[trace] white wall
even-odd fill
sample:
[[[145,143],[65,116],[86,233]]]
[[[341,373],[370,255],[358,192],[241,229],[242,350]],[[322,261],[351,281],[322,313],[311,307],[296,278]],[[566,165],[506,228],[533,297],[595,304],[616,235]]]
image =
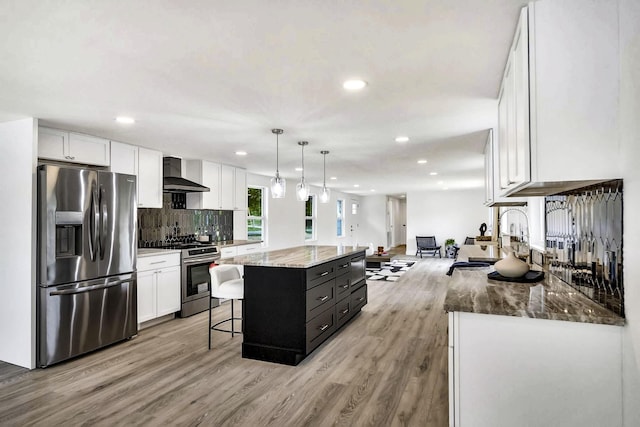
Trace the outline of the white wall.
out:
[[[5,204],[0,211],[1,236],[0,257],[0,360],[24,367],[35,368],[35,252],[36,244],[35,199],[36,180],[35,173],[37,150],[37,119],[25,119],[11,122],[0,123],[0,169],[2,176],[0,182],[0,199]]]
[[[640,246],[634,243],[640,234],[640,224],[635,216],[640,210],[640,167],[637,162],[640,157],[640,26],[640,3],[636,0],[621,0],[619,4],[620,10],[620,62],[620,145],[622,150],[624,187],[624,267],[625,309],[627,325],[624,329],[623,350],[623,397],[624,425],[629,427],[638,425],[640,418],[640,405],[638,405],[640,393],[640,262]]]
[[[304,210],[305,204],[296,200],[295,193],[296,180],[287,180],[287,186],[286,197],[282,199],[272,199],[268,190],[267,207],[267,243],[269,251],[308,244],[329,245],[352,244],[348,229],[342,238],[337,238],[337,211],[336,204],[338,199],[345,200],[346,224],[358,223],[351,214],[350,199],[360,201],[360,197],[331,190],[331,200],[325,204],[317,202],[316,224],[317,230],[316,242],[305,242],[304,223],[305,225]],[[247,173],[247,185],[270,188],[270,177]],[[320,195],[320,188],[311,186],[311,194]],[[362,211],[359,216],[362,217]]]
[[[416,248],[416,236],[427,236],[434,235],[438,243],[443,246],[442,250],[444,255],[444,243],[447,238],[454,238],[458,244],[463,244],[466,236],[478,236],[480,226],[483,222],[488,224],[489,208],[483,206],[484,198],[484,189],[473,189],[475,190],[445,191],[416,191],[407,193],[407,254],[415,254]]]
[[[362,241],[360,244],[366,246],[373,244],[374,248],[381,246],[387,247],[386,214],[386,208],[387,196],[383,195],[362,196],[361,203],[361,211],[362,209],[361,222],[360,237]]]

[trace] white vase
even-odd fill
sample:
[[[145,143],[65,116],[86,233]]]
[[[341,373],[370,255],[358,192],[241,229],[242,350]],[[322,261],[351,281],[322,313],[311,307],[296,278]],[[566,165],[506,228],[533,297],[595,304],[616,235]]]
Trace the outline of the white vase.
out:
[[[497,272],[504,277],[513,278],[524,276],[529,270],[529,265],[525,262],[515,256],[515,252],[510,252],[507,257],[495,263],[494,267]]]

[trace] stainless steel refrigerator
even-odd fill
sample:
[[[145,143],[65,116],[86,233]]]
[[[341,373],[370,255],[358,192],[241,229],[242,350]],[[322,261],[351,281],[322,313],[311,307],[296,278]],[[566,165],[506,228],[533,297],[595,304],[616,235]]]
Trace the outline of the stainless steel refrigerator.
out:
[[[137,246],[136,176],[85,169],[43,165],[38,168],[38,266],[37,270],[38,296],[37,300],[38,366],[44,367],[128,338],[137,333],[136,250]]]

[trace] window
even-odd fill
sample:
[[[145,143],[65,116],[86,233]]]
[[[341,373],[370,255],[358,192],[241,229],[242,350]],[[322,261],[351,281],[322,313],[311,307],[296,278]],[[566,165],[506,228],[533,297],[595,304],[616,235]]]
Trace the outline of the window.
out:
[[[315,222],[315,195],[310,195],[308,200],[305,203],[305,241],[315,240],[316,235]]]
[[[345,233],[344,214],[344,200],[337,200],[337,237],[344,237]]]
[[[247,236],[248,240],[266,241],[266,231],[265,200],[266,200],[264,188],[256,187],[248,187],[248,205],[247,228]]]

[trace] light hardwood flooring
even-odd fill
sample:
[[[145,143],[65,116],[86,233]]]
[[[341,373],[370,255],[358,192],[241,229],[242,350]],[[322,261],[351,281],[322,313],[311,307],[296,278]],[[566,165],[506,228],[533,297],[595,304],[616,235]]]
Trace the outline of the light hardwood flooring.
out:
[[[214,331],[213,350],[207,351],[207,313],[167,322],[141,331],[136,338],[65,363],[31,371],[0,362],[0,425],[153,425],[296,426],[444,426],[448,425],[447,316],[443,310],[448,278],[445,274],[452,260],[422,259],[397,282],[369,281],[369,302],[357,317],[296,367],[280,365],[241,358],[241,337]],[[215,318],[227,317],[229,308],[228,303],[215,309]]]

